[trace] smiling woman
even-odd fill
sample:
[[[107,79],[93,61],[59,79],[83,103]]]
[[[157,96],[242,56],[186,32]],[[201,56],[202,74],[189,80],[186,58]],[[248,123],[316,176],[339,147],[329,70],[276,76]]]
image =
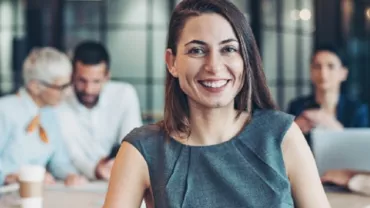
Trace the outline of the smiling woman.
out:
[[[184,0],[175,9],[172,15],[169,28],[167,49],[165,55],[167,67],[166,92],[166,102],[164,112],[164,120],[157,124],[145,126],[134,130],[126,137],[116,159],[112,173],[108,192],[104,207],[114,208],[123,206],[131,208],[139,207],[142,199],[146,199],[148,207],[292,207],[329,207],[310,151],[299,128],[293,122],[293,117],[276,110],[266,83],[258,50],[251,30],[243,14],[230,1],[220,0]],[[305,190],[299,187],[310,187]]]

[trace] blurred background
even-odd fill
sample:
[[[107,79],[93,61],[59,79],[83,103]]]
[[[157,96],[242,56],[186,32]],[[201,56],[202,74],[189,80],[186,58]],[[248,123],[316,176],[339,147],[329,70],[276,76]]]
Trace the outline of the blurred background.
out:
[[[14,92],[22,83],[20,76],[23,61],[30,49],[39,46],[53,46],[69,53],[81,41],[89,39],[100,41],[106,45],[110,53],[112,60],[112,80],[125,81],[134,85],[138,93],[144,121],[151,122],[160,119],[164,104],[164,85],[165,73],[164,54],[166,43],[166,34],[170,15],[179,0],[0,0],[0,95]],[[311,90],[309,71],[311,53],[315,47],[322,43],[329,43],[345,48],[348,54],[350,75],[345,87],[348,93],[370,104],[370,34],[370,0],[232,0],[245,14],[249,20],[260,48],[263,59],[264,67],[270,88],[276,101],[282,110],[286,110],[288,102],[297,96],[309,94]]]

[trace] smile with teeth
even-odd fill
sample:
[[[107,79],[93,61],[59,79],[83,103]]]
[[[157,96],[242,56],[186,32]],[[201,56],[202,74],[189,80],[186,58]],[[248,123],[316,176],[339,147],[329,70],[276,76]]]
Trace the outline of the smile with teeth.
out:
[[[219,88],[225,86],[227,84],[229,80],[218,80],[216,81],[199,81],[200,84],[206,87],[213,88]]]

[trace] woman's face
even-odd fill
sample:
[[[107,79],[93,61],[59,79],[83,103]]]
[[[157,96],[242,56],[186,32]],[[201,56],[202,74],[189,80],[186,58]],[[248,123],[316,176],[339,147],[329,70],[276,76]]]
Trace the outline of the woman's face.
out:
[[[185,24],[178,41],[176,57],[169,48],[166,53],[166,60],[169,71],[173,76],[178,78],[181,89],[187,95],[190,106],[196,106],[208,108],[234,107],[234,99],[242,87],[244,65],[240,50],[240,46],[237,38],[229,22],[224,18],[217,14],[211,13],[189,18]]]
[[[315,54],[312,60],[311,67],[311,79],[317,90],[326,91],[336,90],[340,89],[341,83],[347,79],[348,72],[346,68],[342,66],[341,61],[337,55],[331,52],[327,51],[320,51]]]

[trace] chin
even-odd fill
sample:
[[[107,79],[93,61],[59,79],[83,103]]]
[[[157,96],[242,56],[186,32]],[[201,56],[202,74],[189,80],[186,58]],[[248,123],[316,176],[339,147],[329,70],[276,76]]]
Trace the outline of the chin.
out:
[[[219,101],[216,101],[212,102],[204,103],[203,106],[207,108],[223,108],[231,106],[233,107],[233,103],[231,102]]]
[[[322,86],[319,86],[318,89],[320,89],[322,91],[329,91],[330,90],[330,86],[324,86],[326,85]]]
[[[59,105],[59,102],[51,102],[53,103],[48,103],[49,106],[54,106],[52,107]]]

